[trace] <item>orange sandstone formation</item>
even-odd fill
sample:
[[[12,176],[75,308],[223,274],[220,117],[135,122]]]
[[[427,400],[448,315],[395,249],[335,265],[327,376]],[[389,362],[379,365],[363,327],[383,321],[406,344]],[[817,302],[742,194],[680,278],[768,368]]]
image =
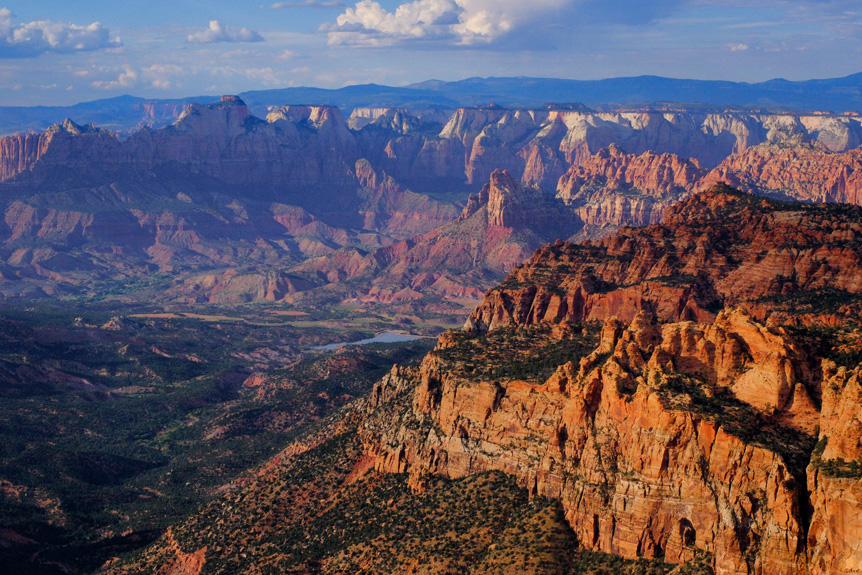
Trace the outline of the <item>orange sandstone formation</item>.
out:
[[[560,242],[542,249],[487,296],[468,321],[463,334],[445,334],[418,369],[397,368],[375,386],[363,436],[367,452],[375,456],[377,469],[390,472],[433,473],[455,478],[487,470],[500,470],[513,475],[536,494],[561,500],[568,522],[584,547],[628,557],[661,557],[675,564],[709,552],[716,574],[850,574],[862,568],[862,498],[861,367],[837,367],[792,326],[801,322],[835,321],[858,330],[858,294],[862,293],[862,208],[778,203],[720,188],[695,196],[671,209],[663,223],[638,230],[626,229],[603,241],[576,246]],[[475,367],[489,362],[480,355],[496,346],[532,345],[538,358],[577,335],[581,321],[602,321],[593,353],[574,354],[549,376],[482,375]],[[792,306],[764,306],[772,298],[829,294],[831,289],[848,296],[807,317]],[[377,418],[373,412],[401,393],[412,395],[412,404],[397,417]],[[516,346],[501,357],[518,358]]]

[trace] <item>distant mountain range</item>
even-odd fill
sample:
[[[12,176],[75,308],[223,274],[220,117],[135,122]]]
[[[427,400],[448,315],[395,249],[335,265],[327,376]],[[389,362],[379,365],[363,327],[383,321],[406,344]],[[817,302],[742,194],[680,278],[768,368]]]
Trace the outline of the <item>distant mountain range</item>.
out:
[[[306,87],[244,92],[241,96],[255,115],[266,116],[266,107],[289,104],[308,104],[336,106],[348,111],[358,107],[398,107],[415,111],[496,105],[507,107],[533,108],[551,104],[556,106],[569,105],[577,109],[586,106],[601,110],[671,107],[675,109],[700,110],[734,107],[748,109],[862,112],[862,73],[840,78],[794,82],[780,79],[757,83],[673,79],[654,76],[645,76],[587,81],[544,78],[471,78],[454,82],[432,80],[403,87],[395,87],[372,84],[350,86],[334,90]],[[146,99],[128,95],[67,106],[0,107],[0,135],[29,130],[42,130],[69,117],[81,124],[91,123],[121,132],[144,126],[157,127],[172,123],[189,102],[208,103],[216,101],[218,96],[203,96],[178,99]]]
[[[161,274],[158,293],[146,292],[147,301],[234,303],[251,300],[403,303],[478,296],[539,247],[558,238],[603,236],[622,226],[656,223],[668,206],[705,186],[722,180],[746,191],[807,201],[862,203],[862,118],[831,114],[585,112],[578,110],[465,108],[454,111],[412,113],[390,108],[356,108],[349,117],[333,106],[282,106],[259,119],[238,97],[226,96],[217,104],[190,104],[172,126],[140,130],[121,140],[114,132],[66,121],[43,132],[0,137],[0,297],[55,297],[125,293]]]

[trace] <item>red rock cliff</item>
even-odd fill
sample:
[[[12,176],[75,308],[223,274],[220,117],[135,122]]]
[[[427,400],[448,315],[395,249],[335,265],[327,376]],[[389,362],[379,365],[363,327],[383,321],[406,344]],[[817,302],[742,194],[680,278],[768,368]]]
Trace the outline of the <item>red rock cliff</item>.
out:
[[[768,309],[752,304],[755,300],[792,294],[800,290],[835,289],[857,293],[862,291],[862,253],[858,248],[862,239],[862,208],[851,206],[807,206],[803,204],[784,204],[720,188],[695,195],[667,211],[664,223],[638,229],[627,228],[604,240],[579,245],[562,243],[541,248],[528,263],[514,271],[498,288],[492,289],[467,321],[469,328],[484,331],[507,325],[527,325],[540,322],[604,320],[616,316],[629,322],[640,309],[656,313],[662,321],[706,320],[714,316],[712,310],[728,305],[746,304],[760,315],[771,313]]]
[[[852,150],[841,153],[834,153],[810,147],[779,148],[772,146],[758,146],[728,158],[705,178],[701,186],[708,186],[717,181],[723,181],[730,185],[752,193],[769,194],[805,201],[862,204],[862,150]]]
[[[675,564],[707,551],[717,574],[851,574],[861,568],[862,502],[862,391],[859,368],[840,367],[823,356],[823,346],[812,345],[804,325],[832,325],[837,331],[826,345],[857,350],[862,306],[862,207],[783,204],[721,188],[696,195],[670,209],[662,225],[623,230],[601,242],[576,246],[559,242],[538,251],[532,260],[487,295],[462,332],[443,335],[418,370],[396,370],[375,387],[373,409],[406,392],[413,404],[395,417],[371,415],[364,427],[364,442],[379,469],[392,472],[433,473],[453,478],[492,469],[512,474],[535,493],[561,500],[568,520],[583,546],[631,558],[660,556]],[[549,375],[517,375],[514,366],[559,357],[560,365]],[[603,319],[601,333],[594,336],[579,321]],[[557,356],[561,345],[568,345],[569,354]],[[578,351],[590,341],[594,351]]]
[[[572,166],[560,179],[557,186],[557,196],[574,209],[587,226],[611,231],[623,225],[643,226],[659,222],[665,209],[674,203],[690,195],[705,172],[695,160],[685,160],[673,154],[658,154],[647,152],[640,155],[628,154],[613,145],[587,158],[582,164]]]

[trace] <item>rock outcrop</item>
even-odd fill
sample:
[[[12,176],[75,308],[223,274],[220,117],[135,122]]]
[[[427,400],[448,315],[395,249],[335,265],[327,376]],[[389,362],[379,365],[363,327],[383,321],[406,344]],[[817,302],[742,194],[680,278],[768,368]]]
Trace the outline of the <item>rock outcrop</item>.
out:
[[[808,489],[811,494],[812,519],[808,534],[808,546],[812,571],[831,575],[862,572],[862,482],[859,478],[862,473],[862,366],[851,369],[828,364],[824,371],[822,408],[820,422],[820,438],[808,469]]]
[[[627,557],[660,557],[677,564],[708,552],[716,574],[850,574],[859,569],[862,498],[862,423],[860,373],[852,351],[860,346],[862,208],[780,203],[721,188],[696,195],[670,209],[663,223],[638,230],[624,229],[604,241],[577,246],[560,242],[537,251],[532,260],[487,294],[462,331],[445,333],[417,370],[397,369],[376,386],[362,438],[379,471],[429,473],[455,478],[489,470],[511,473],[534,493],[562,501],[567,520],[584,547]],[[412,402],[396,416],[379,406],[405,392]],[[825,324],[839,334],[818,339]],[[601,331],[591,331],[589,320],[601,320]],[[831,357],[851,366],[838,368]]]
[[[246,285],[249,291],[229,298],[290,296],[295,288],[269,289],[271,278],[264,269],[233,269],[239,261],[285,269],[304,264],[297,272],[313,274],[300,282],[283,273],[275,283],[318,287],[374,273],[407,256],[415,259],[373,289],[380,299],[418,297],[440,280],[447,293],[480,293],[547,240],[601,238],[624,226],[656,224],[669,205],[714,182],[726,180],[755,193],[806,200],[860,202],[859,150],[831,153],[856,145],[857,119],[851,116],[804,116],[625,112],[606,115],[570,109],[508,110],[497,107],[415,115],[393,108],[358,110],[346,121],[338,108],[323,106],[274,106],[265,121],[251,115],[240,98],[228,97],[214,105],[189,105],[175,124],[158,130],[144,129],[124,140],[110,132],[66,122],[40,135],[23,135],[0,140],[0,180],[4,179],[2,241],[3,277],[29,284],[5,293],[20,293],[34,282],[46,293],[87,282],[87,273],[102,273],[123,279],[154,270],[195,269],[184,296],[212,298],[213,292],[189,294],[205,285]],[[719,152],[724,163],[707,175],[697,159],[705,149]],[[459,223],[453,199],[467,199]],[[300,226],[284,210],[306,213]],[[468,248],[456,235],[456,229],[470,236]],[[487,222],[465,223],[480,211]],[[303,263],[307,258],[329,256],[331,260]],[[34,237],[48,242],[34,250]],[[118,276],[116,252],[124,259]],[[349,259],[351,269],[334,267]],[[557,190],[558,200],[541,190]],[[446,190],[447,202],[434,199]],[[339,249],[358,250],[346,257]]]
[[[190,105],[168,130],[145,129],[129,138],[116,158],[133,161],[149,169],[168,161],[193,163],[206,173],[237,182],[266,182],[274,178],[294,184],[308,184],[312,175],[333,177],[346,171],[342,168],[331,174],[315,171],[315,167],[351,166],[360,156],[414,190],[428,192],[443,185],[474,189],[488,180],[494,169],[506,169],[523,182],[552,189],[571,166],[587,163],[597,152],[614,144],[635,155],[650,152],[695,159],[709,169],[731,156],[763,143],[786,146],[813,145],[831,152],[845,152],[862,144],[862,126],[857,116],[823,114],[809,115],[730,112],[718,113],[621,111],[608,113],[564,109],[510,110],[499,108],[462,108],[454,112],[436,111],[414,114],[396,108],[356,109],[346,121],[339,109],[325,106],[295,106],[271,107],[266,122],[252,116],[238,98],[213,105]],[[0,142],[0,178],[5,179],[33,169],[47,145],[42,136],[21,134]],[[253,170],[234,170],[228,166],[253,151]],[[108,154],[104,144],[98,147],[98,156],[108,169],[115,154]],[[206,144],[187,138],[206,134]],[[227,117],[229,129],[221,128],[223,116]]]
[[[728,113],[634,112],[597,113],[586,111],[546,110],[461,109],[455,113],[440,134],[441,138],[456,141],[469,159],[465,171],[470,181],[483,181],[493,168],[507,168],[514,174],[522,174],[526,183],[549,183],[563,173],[558,165],[577,165],[585,162],[600,150],[614,144],[635,155],[650,151],[658,154],[669,153],[685,158],[697,159],[703,167],[712,168],[729,156],[766,142],[785,145],[817,144],[833,152],[841,152],[858,147],[862,141],[862,126],[856,116]]]
[[[384,301],[400,301],[420,298],[427,294],[456,298],[481,296],[482,292],[520,262],[525,261],[536,248],[559,237],[569,237],[580,229],[581,225],[576,216],[562,202],[540,188],[523,186],[508,172],[498,170],[492,173],[489,181],[478,194],[471,195],[459,219],[430,232],[381,248],[363,256],[357,253],[339,252],[309,261],[297,267],[296,271],[336,283],[364,278],[371,287],[355,293],[354,297],[365,300]]]
[[[603,320],[616,316],[628,322],[641,310],[653,312],[663,321],[706,321],[714,317],[714,311],[729,305],[744,305],[760,318],[775,312],[773,308],[755,303],[768,298],[790,297],[800,291],[830,289],[858,293],[862,290],[862,277],[856,272],[862,265],[862,255],[858,248],[862,239],[862,208],[856,206],[787,204],[720,187],[695,195],[668,210],[663,223],[639,229],[626,228],[606,239],[579,245],[559,243],[539,249],[530,261],[514,271],[504,283],[490,291],[466,323],[471,329],[485,331],[508,325],[526,325],[542,322],[573,322]]]
[[[120,146],[117,135],[110,131],[97,128],[91,124],[87,126],[80,126],[68,119],[39,134],[29,133],[0,138],[0,181],[5,181],[30,171],[40,162],[48,163],[72,172],[84,170],[101,163],[104,154],[114,155]]]
[[[540,188],[533,186],[525,186],[516,180],[506,171],[495,170],[490,176],[490,182],[484,186],[477,199],[477,208],[486,205],[487,209],[489,226],[537,229],[545,230],[545,235],[557,234],[567,237],[573,233],[576,221],[572,214]],[[467,206],[462,217],[469,213],[471,206]],[[483,198],[488,199],[483,205]]]
[[[323,256],[345,247],[372,250],[434,230],[458,217],[456,207],[409,191],[359,157],[358,143],[337,108],[292,106],[272,110],[268,123],[252,117],[241,99],[228,96],[216,105],[190,105],[173,126],[158,130],[142,130],[123,142],[110,132],[66,122],[41,135],[2,139],[5,176],[0,233],[1,291],[6,294],[58,295],[78,290],[95,281],[132,281],[159,271],[182,277],[176,286],[160,295],[187,301],[236,301],[280,299],[320,284],[269,269],[275,265],[283,270],[309,257]]]
[[[862,151],[856,150],[835,153],[808,146],[787,147],[767,146],[756,146],[726,159],[706,177],[701,185],[707,187],[718,180],[748,192],[812,202],[829,202],[862,204]]]
[[[660,222],[665,209],[674,203],[690,195],[700,180],[706,173],[696,161],[682,159],[675,155],[646,152],[640,155],[627,154],[615,144],[587,159],[583,164],[573,166],[561,177],[557,186],[557,196],[574,209],[589,231],[605,235],[624,225],[643,226]]]
[[[782,355],[794,345],[778,332],[771,331],[738,312],[722,313],[711,326],[698,326],[689,322],[658,325],[642,312],[627,327],[615,321],[606,323],[597,352],[561,366],[543,383],[517,380],[471,382],[452,374],[444,352],[458,344],[442,338],[436,351],[426,358],[416,379],[411,418],[434,422],[433,430],[414,432],[406,426],[392,426],[378,435],[373,422],[368,424],[368,444],[381,470],[399,472],[416,469],[455,478],[492,469],[514,474],[536,494],[562,500],[568,521],[585,547],[630,558],[662,556],[674,564],[692,559],[699,550],[713,554],[716,573],[805,573],[807,557],[797,551],[805,546],[804,475],[792,453],[776,443],[766,445],[747,436],[760,425],[772,425],[771,433],[782,434],[785,428],[768,423],[788,413],[804,421],[815,408],[805,386],[817,380],[784,382],[791,388],[782,405],[767,408],[746,403],[752,388],[783,389],[759,354],[774,354],[786,361],[790,373],[805,366],[793,355]],[[721,406],[722,420],[699,404],[707,396]],[[398,380],[391,377],[380,389],[381,396]],[[758,420],[751,428],[744,424],[749,416]],[[610,350],[610,359],[603,359],[602,350]]]

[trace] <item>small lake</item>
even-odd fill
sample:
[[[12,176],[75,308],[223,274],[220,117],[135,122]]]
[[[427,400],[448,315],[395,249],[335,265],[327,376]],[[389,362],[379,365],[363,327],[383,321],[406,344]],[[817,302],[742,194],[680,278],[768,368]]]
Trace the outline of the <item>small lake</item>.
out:
[[[421,336],[415,336],[393,332],[382,332],[374,337],[352,342],[343,342],[311,347],[312,350],[331,351],[344,346],[358,346],[379,343],[398,343],[418,340],[424,338]]]

